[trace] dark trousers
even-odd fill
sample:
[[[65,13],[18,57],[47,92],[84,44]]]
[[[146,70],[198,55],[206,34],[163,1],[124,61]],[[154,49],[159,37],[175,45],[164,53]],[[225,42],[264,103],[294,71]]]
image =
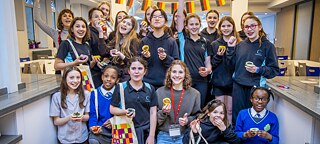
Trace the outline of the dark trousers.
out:
[[[236,82],[233,83],[232,98],[232,121],[233,125],[235,125],[238,114],[242,109],[244,109],[252,107],[252,104],[250,100],[250,92],[252,88],[252,86],[246,86],[239,84]]]
[[[205,105],[206,98],[207,94],[208,85],[207,82],[205,82],[193,81],[192,87],[199,91],[201,96],[200,100],[201,104],[200,102],[200,108],[202,109]]]

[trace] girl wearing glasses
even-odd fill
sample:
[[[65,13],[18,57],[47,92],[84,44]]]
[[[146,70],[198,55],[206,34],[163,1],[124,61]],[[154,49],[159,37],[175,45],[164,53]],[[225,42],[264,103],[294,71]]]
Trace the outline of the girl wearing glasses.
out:
[[[168,143],[182,144],[182,139],[183,135],[187,129],[190,122],[194,119],[196,114],[200,111],[200,93],[195,89],[191,87],[191,78],[190,73],[185,63],[179,60],[173,61],[166,74],[165,82],[165,86],[161,87],[156,91],[159,103],[158,104],[159,108],[163,108],[157,112],[157,117],[159,133],[157,137],[157,143],[161,144]],[[170,99],[169,103],[162,103],[166,99]]]
[[[151,14],[151,24],[153,28],[153,32],[148,33],[148,35],[141,40],[139,48],[139,53],[141,53],[143,58],[148,62],[149,71],[144,78],[145,81],[153,85],[156,89],[163,86],[163,82],[167,68],[169,67],[172,61],[179,58],[178,49],[175,39],[171,37],[168,33],[165,33],[167,18],[166,12],[161,9],[155,9]]]
[[[205,113],[199,115],[198,119],[194,120],[190,123],[190,128],[185,134],[183,140],[184,143],[190,143],[192,140],[194,144],[196,140],[200,140],[199,144],[203,144],[208,143],[210,144],[215,143],[238,143],[241,141],[233,130],[231,125],[228,120],[227,115],[227,111],[224,103],[219,100],[212,100],[204,107],[202,111]]]
[[[207,93],[208,85],[208,81],[207,77],[211,72],[211,68],[210,57],[213,53],[210,47],[210,43],[205,38],[200,35],[199,31],[201,26],[201,22],[200,18],[197,14],[191,13],[185,18],[183,14],[184,4],[184,0],[179,0],[178,15],[177,19],[179,44],[180,58],[183,62],[185,62],[190,71],[193,83],[192,87],[196,89],[200,92],[201,96],[201,108],[205,107],[205,101]],[[185,35],[182,31],[185,26],[187,32]],[[183,24],[185,20],[185,25]]]
[[[240,24],[242,29],[241,31],[238,31],[238,33],[241,39],[244,40],[245,40],[246,37],[247,39],[246,33],[245,35],[243,24],[245,19],[250,16],[254,16],[254,13],[252,12],[244,12],[246,13],[242,13],[244,14],[242,15]]]
[[[222,17],[218,26],[218,33],[223,37],[221,37],[214,41],[211,45],[212,46],[214,55],[211,60],[212,68],[211,80],[212,88],[212,95],[214,96],[225,104],[227,108],[227,112],[229,121],[231,124],[232,116],[232,86],[233,84],[232,75],[234,71],[234,68],[229,66],[227,63],[227,59],[226,52],[227,43],[231,37],[232,36],[236,37],[237,38],[237,42],[235,43],[239,43],[241,40],[237,33],[234,20],[229,16],[224,16],[226,17]]]
[[[270,87],[269,89],[261,87],[256,87],[254,86],[251,91],[250,100],[253,106],[250,108],[242,110],[239,113],[236,123],[235,131],[239,137],[243,140],[244,143],[270,143],[274,144],[279,143],[279,125],[277,116],[272,112],[266,109],[266,107],[269,101],[271,96],[273,97]]]
[[[227,54],[231,60],[231,64],[235,66],[235,72],[233,76],[234,81],[232,95],[233,93],[233,100],[232,111],[233,115],[232,119],[234,124],[240,110],[247,108],[252,107],[250,100],[250,91],[252,86],[256,85],[261,86],[265,86],[266,82],[266,78],[270,79],[278,75],[279,71],[275,47],[266,37],[266,34],[263,30],[261,22],[256,16],[248,16],[244,21],[244,31],[248,38],[241,42],[236,46],[236,37],[231,37],[228,42],[228,50]]]

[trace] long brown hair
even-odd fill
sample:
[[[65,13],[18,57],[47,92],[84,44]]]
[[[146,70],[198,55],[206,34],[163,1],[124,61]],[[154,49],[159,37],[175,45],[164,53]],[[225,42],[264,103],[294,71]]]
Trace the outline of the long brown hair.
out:
[[[258,26],[262,27],[261,28],[261,30],[259,32],[259,47],[261,47],[262,43],[262,37],[266,37],[267,35],[264,31],[262,25],[262,24],[259,18],[253,15],[254,16],[250,16],[245,19],[244,22],[249,19],[252,19],[258,23]]]
[[[130,19],[132,24],[132,28],[130,32],[124,37],[119,31],[120,25],[117,26],[115,38],[115,43],[114,48],[116,49],[125,55],[126,58],[130,59],[136,55],[137,51],[138,45],[133,45],[139,43],[139,39],[137,37],[136,31],[137,27],[137,23],[136,19],[132,16],[125,16],[127,17],[123,18],[121,22],[126,19]],[[123,61],[120,61],[120,59],[117,55],[117,57],[113,58],[113,63],[117,64],[118,63],[123,64]],[[120,44],[121,40],[124,43]],[[135,43],[131,43],[134,41],[135,41]]]
[[[227,110],[225,104],[219,100],[217,99],[213,99],[215,100],[212,100],[209,102],[207,104],[202,110],[202,112],[204,113],[200,114],[200,119],[204,119],[204,118],[208,117],[208,114],[215,110],[217,107],[221,106],[223,107],[224,115],[224,119],[222,120],[227,128],[230,124],[228,120],[227,114]]]
[[[59,14],[57,22],[57,27],[59,30],[63,30],[62,16],[66,13],[70,13],[73,19],[74,17],[74,16],[73,12],[69,9],[63,9]]]
[[[69,66],[65,68],[64,71],[61,82],[60,86],[61,100],[61,107],[65,109],[67,109],[68,106],[67,105],[66,99],[69,89],[67,82],[67,78],[68,74],[72,71],[78,71],[81,77],[80,85],[78,87],[75,91],[79,96],[79,107],[82,108],[84,107],[83,103],[85,99],[84,90],[83,86],[82,85],[82,81],[83,79],[81,75],[81,71],[75,66]]]
[[[99,8],[100,9],[103,4],[104,6],[104,4],[108,6],[109,8],[109,14],[107,19],[106,20],[110,22],[112,24],[114,24],[114,21],[110,15],[111,15],[111,8],[112,10],[110,3],[106,1],[102,1],[98,4],[97,8]]]
[[[223,35],[221,31],[221,26],[224,21],[227,21],[231,23],[233,27],[232,36],[236,37],[237,41],[236,43],[238,44],[241,40],[241,39],[236,29],[235,24],[235,23],[232,17],[228,16],[223,16],[225,17],[222,17],[219,23],[218,28],[218,32],[220,36],[224,36]]]
[[[86,27],[86,33],[82,40],[82,44],[83,44],[87,41],[90,40],[90,31],[87,23],[85,19],[81,17],[75,17],[71,23],[68,31],[69,32],[69,36],[68,37],[73,39],[75,42],[75,37],[74,32],[72,32],[74,24],[75,26],[76,21],[83,21],[85,23]]]
[[[187,67],[185,63],[180,60],[174,60],[171,64],[166,73],[166,76],[164,82],[164,86],[168,88],[171,88],[172,84],[171,75],[171,73],[173,66],[178,65],[180,65],[184,71],[185,73],[185,77],[183,81],[183,87],[184,89],[188,89],[190,88],[192,84],[192,80],[189,69]]]

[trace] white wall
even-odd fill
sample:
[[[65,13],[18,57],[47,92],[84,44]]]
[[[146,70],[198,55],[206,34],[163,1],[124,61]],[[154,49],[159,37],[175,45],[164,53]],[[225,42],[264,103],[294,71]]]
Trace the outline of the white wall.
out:
[[[311,27],[312,13],[312,1],[298,5],[297,10],[295,32],[295,36],[294,41],[295,41],[293,49],[294,49],[294,53],[293,58],[296,59],[301,60],[299,59],[304,60],[308,59],[309,48],[310,40]]]
[[[275,33],[275,16],[267,16],[269,17],[265,17],[260,19],[262,23],[264,31],[267,33],[267,38],[268,38],[270,42],[274,43]]]

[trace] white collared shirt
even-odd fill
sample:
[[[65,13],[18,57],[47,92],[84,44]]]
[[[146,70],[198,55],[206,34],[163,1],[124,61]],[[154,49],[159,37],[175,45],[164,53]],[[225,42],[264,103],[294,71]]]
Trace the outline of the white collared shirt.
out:
[[[113,95],[115,88],[115,86],[113,86],[113,88],[111,90],[107,91],[103,86],[102,84],[101,89],[102,94],[106,96],[108,92],[111,92]]]
[[[260,113],[259,111],[260,117],[261,118],[263,118],[264,117],[266,113],[266,109],[264,108]],[[253,108],[252,106],[251,111],[251,116],[254,117],[255,117],[256,114],[258,114],[258,112],[256,112]]]

